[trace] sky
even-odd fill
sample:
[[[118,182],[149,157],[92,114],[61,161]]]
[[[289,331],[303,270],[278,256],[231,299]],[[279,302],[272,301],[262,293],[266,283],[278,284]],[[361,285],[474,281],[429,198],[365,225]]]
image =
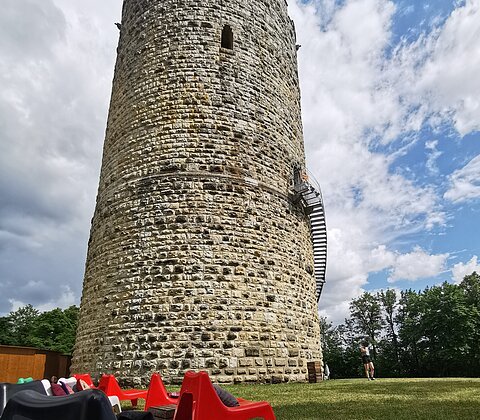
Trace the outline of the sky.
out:
[[[327,278],[319,305],[320,314],[339,324],[348,314],[349,301],[365,292],[389,288],[419,290],[446,281],[457,284],[465,275],[480,269],[480,20],[480,1],[436,0],[420,2],[409,0],[289,0],[289,12],[296,24],[303,121],[307,161],[311,177],[321,184],[327,218],[328,244]],[[94,208],[119,30],[113,24],[121,20],[121,0],[2,0],[0,11],[0,316],[29,303],[42,310],[79,304],[90,224]]]

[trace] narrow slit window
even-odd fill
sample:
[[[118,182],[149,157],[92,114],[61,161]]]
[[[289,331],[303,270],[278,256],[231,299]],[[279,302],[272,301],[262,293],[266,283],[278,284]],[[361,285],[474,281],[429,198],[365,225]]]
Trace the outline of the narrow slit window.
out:
[[[221,47],[224,48],[228,49],[233,50],[233,33],[232,29],[229,25],[225,25],[222,31],[221,43]]]

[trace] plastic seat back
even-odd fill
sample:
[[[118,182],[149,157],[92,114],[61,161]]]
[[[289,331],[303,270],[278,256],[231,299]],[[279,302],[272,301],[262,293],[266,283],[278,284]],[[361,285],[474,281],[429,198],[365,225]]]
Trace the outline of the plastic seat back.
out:
[[[147,395],[145,406],[145,412],[149,408],[153,406],[158,406],[174,404],[178,404],[178,399],[174,399],[169,397],[166,389],[160,375],[157,373],[153,373],[150,382]]]
[[[0,417],[8,401],[12,396],[21,391],[27,390],[31,390],[43,395],[48,395],[42,381],[37,380],[33,381],[20,384],[4,383],[0,383]]]
[[[102,390],[106,395],[115,395],[119,397],[120,399],[120,395],[123,395],[123,392],[113,375],[105,375],[104,373],[100,379],[98,386],[98,389]]]
[[[207,372],[202,371],[197,373],[190,371],[185,373],[180,393],[180,400],[177,411],[183,416],[183,398],[185,394],[191,394],[193,399],[191,420],[224,420],[229,419],[242,420],[246,420],[259,417],[268,420],[275,420],[275,416],[272,408],[269,403],[264,401],[258,402],[251,402],[243,400],[240,406],[234,407],[229,407],[225,406],[218,396],[216,391],[211,382]],[[184,417],[180,417],[176,415],[175,420],[187,420]],[[190,402],[186,399],[186,404]]]
[[[96,388],[94,384],[90,375],[90,374],[86,373],[88,374],[74,374],[73,377],[78,380],[80,379],[84,381],[88,385],[92,388]]]
[[[183,394],[192,394],[192,420],[222,420],[228,418],[228,412],[218,396],[211,382],[207,372],[203,371],[196,373],[189,371],[185,373],[180,393],[180,397],[182,400]],[[178,410],[181,410],[180,401]]]

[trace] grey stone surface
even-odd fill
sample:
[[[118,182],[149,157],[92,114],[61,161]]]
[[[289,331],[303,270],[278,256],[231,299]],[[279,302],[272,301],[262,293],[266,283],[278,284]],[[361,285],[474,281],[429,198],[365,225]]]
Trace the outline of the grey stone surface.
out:
[[[314,278],[309,269],[314,263],[308,216],[292,201],[293,165],[305,166],[294,29],[284,0],[247,1],[233,0],[125,0],[96,207],[91,229],[77,337],[72,366],[72,372],[113,373],[130,385],[146,385],[152,372],[159,371],[166,382],[178,383],[187,369],[207,370],[213,379],[223,383],[305,381],[307,377],[306,361],[321,360],[320,339]],[[233,50],[221,48],[221,33],[226,24],[233,30]]]

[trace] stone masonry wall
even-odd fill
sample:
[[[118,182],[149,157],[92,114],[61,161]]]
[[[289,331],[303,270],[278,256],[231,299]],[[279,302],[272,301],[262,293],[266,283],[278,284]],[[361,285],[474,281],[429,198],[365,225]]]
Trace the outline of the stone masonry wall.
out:
[[[92,222],[76,346],[71,371],[86,371],[96,376],[112,372],[129,384],[146,384],[151,373],[158,370],[167,382],[179,382],[187,369],[206,369],[217,382],[258,382],[305,381],[307,360],[321,360],[312,249],[308,219],[291,198],[294,165],[304,166],[304,157],[294,30],[283,0],[262,1],[174,0],[125,0],[95,215]],[[220,48],[221,34],[225,24],[233,30],[233,50]]]

